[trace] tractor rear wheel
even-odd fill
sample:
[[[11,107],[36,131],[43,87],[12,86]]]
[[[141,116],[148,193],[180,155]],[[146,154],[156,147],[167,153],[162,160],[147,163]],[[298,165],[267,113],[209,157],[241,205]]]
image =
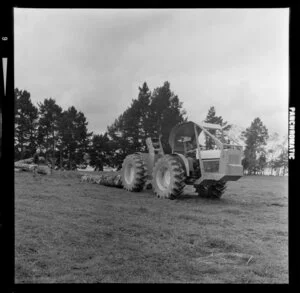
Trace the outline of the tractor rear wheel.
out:
[[[137,154],[128,155],[125,159],[122,165],[121,178],[123,188],[129,191],[139,192],[139,191],[143,190],[146,181],[147,175],[147,169],[141,155],[137,153]]]
[[[216,199],[220,199],[224,192],[226,188],[226,182],[222,181],[216,181],[216,182],[208,184],[203,183],[203,184],[198,185],[194,186],[199,196],[207,198]]]
[[[173,199],[177,197],[182,194],[185,184],[184,182],[185,178],[185,173],[184,168],[181,163],[175,156],[166,155],[158,159],[153,169],[152,184],[153,189],[155,193],[158,197],[165,198]]]

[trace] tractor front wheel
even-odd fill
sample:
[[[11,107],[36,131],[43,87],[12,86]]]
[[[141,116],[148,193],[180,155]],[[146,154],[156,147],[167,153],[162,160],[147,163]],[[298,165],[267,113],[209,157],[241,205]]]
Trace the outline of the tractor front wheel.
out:
[[[147,171],[146,166],[140,154],[131,154],[133,155],[128,155],[125,159],[122,165],[121,178],[122,184],[125,190],[132,191],[138,192],[141,191],[144,187],[146,181],[147,175]]]
[[[155,193],[158,197],[165,198],[173,199],[177,197],[182,194],[185,184],[184,182],[185,178],[185,173],[182,165],[180,161],[175,156],[166,155],[158,159],[153,169],[152,184],[153,189]]]

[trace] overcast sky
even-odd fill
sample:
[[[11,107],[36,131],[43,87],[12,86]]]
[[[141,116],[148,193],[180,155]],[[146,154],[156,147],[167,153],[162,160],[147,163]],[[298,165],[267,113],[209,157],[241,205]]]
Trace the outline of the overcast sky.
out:
[[[287,134],[288,124],[288,94],[289,88],[288,63],[289,9],[166,9],[162,10],[144,9],[101,9],[97,10],[61,9],[18,9],[14,13],[15,39],[15,87],[29,91],[34,104],[52,96],[64,110],[73,105],[87,116],[89,130],[97,134],[103,133],[138,95],[138,88],[145,80],[151,91],[166,81],[170,82],[172,91],[177,94],[190,120],[197,122],[204,120],[210,106],[215,106],[217,114],[222,116],[226,121],[247,128],[255,117],[260,117],[271,133],[275,131],[282,135]]]

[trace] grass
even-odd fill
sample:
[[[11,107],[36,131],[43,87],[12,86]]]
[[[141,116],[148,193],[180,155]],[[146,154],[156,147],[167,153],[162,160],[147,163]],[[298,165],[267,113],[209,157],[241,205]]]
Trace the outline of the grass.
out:
[[[57,172],[48,176],[41,175],[34,178],[29,172],[15,173],[15,283],[92,283],[103,282],[140,283],[288,283],[288,219],[287,178],[279,177],[245,177],[236,182],[229,182],[227,190],[220,201],[198,198],[191,187],[186,187],[185,196],[177,200],[165,200],[156,198],[150,189],[136,194],[120,189],[88,183],[80,183],[78,172]]]

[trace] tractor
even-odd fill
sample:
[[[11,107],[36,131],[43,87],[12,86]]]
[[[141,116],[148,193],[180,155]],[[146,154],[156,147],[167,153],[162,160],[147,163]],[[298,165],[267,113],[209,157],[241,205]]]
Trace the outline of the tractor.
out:
[[[171,148],[171,154],[165,154],[161,141],[161,137],[157,138],[146,138],[146,144],[148,149],[148,153],[135,153],[127,156],[122,163],[121,177],[123,188],[129,191],[138,192],[150,186],[158,197],[163,198],[173,199],[177,198],[183,194],[183,190],[186,185],[193,185],[199,196],[209,198],[219,199],[225,191],[227,181],[235,181],[243,176],[243,168],[241,164],[242,156],[242,146],[237,144],[232,138],[225,136],[221,125],[202,122],[198,124],[191,121],[178,124],[171,130],[168,141]],[[200,143],[200,135],[214,142],[212,149],[206,149],[205,145]],[[210,130],[214,130],[215,136]]]

